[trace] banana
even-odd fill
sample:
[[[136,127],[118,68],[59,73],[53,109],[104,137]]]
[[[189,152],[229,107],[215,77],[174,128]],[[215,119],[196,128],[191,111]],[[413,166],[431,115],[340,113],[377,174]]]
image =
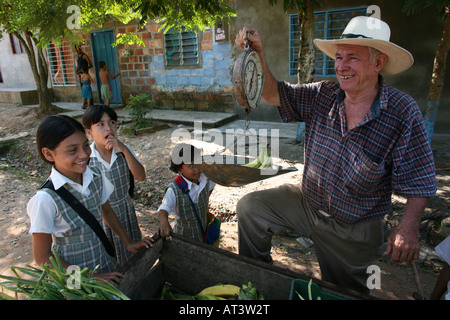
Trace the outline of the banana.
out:
[[[261,165],[262,166],[258,167],[262,169],[270,167],[272,164],[272,159],[270,155],[270,152],[269,148],[261,148],[260,150],[260,154],[262,154],[262,159],[260,159],[261,163]]]
[[[195,297],[196,299],[201,300],[220,300],[215,295],[209,294],[197,294]]]
[[[235,296],[235,295],[239,294],[240,288],[240,287],[233,285],[225,284],[223,285],[217,285],[206,288],[201,291],[198,295],[204,296],[205,295],[212,295],[218,297],[223,297],[223,298]]]
[[[245,164],[242,166],[254,168],[259,168],[261,164],[259,157],[257,158],[251,162],[247,164]]]
[[[270,151],[268,147],[260,147],[259,152],[259,154],[257,158],[251,162],[242,166],[244,166],[258,169],[262,169],[270,167],[272,164],[272,159],[270,155]]]

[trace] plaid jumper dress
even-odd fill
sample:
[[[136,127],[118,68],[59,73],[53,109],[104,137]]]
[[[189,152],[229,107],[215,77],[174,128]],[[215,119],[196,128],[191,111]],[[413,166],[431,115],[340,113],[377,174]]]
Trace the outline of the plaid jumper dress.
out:
[[[48,194],[52,197],[56,204],[58,210],[65,221],[69,224],[70,228],[62,237],[57,237],[53,236],[53,246],[60,258],[66,261],[72,265],[77,265],[82,268],[86,267],[91,270],[98,266],[97,272],[103,273],[117,271],[117,263],[106,251],[101,241],[88,224],[62,199],[52,190],[45,188],[40,189]],[[103,186],[101,173],[93,167],[94,176],[92,181],[89,186],[90,194],[88,197],[84,196],[69,185],[65,183],[64,187],[73,195],[85,206],[87,210],[91,212],[99,222],[103,221],[102,216],[102,192]]]
[[[142,235],[138,223],[133,202],[128,192],[130,184],[130,172],[125,157],[122,153],[117,153],[117,158],[112,165],[110,171],[95,157],[91,157],[90,160],[89,166],[99,168],[103,173],[115,187],[113,193],[110,195],[109,202],[119,219],[122,225],[132,240],[136,242],[142,240]],[[104,230],[108,238],[113,244],[115,248],[117,262],[122,266],[132,254],[127,251],[125,246],[118,236],[109,227],[103,220],[102,225]]]
[[[173,232],[179,234],[197,241],[203,242],[203,235],[191,203],[187,194],[182,191],[175,183],[170,183],[169,188],[173,190],[175,194],[179,217],[174,224]],[[210,181],[208,180],[205,186],[199,195],[198,203],[194,203],[198,214],[204,229],[207,227],[207,218],[209,199],[209,187]]]

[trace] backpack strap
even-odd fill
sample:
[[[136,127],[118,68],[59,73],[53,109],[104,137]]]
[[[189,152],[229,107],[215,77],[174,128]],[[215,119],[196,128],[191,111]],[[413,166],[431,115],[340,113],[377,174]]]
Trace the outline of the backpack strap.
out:
[[[46,188],[52,190],[62,198],[71,208],[77,212],[82,219],[86,222],[101,240],[107,252],[111,257],[115,257],[115,250],[113,246],[107,237],[103,229],[97,219],[63,186],[56,191],[51,180],[47,180],[46,182],[41,185],[39,189]]]

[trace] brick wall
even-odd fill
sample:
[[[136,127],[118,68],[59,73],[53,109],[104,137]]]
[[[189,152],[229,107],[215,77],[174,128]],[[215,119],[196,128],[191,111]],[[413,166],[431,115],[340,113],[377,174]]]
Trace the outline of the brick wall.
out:
[[[104,29],[114,29],[114,33],[132,32],[138,34],[145,44],[145,48],[134,45],[121,45],[117,47],[117,52],[119,64],[122,101],[125,105],[128,102],[130,95],[136,95],[140,93],[146,93],[152,96],[156,101],[158,108],[169,109],[226,112],[234,112],[234,98],[232,82],[233,46],[231,41],[219,42],[214,42],[212,29],[198,33],[201,50],[201,67],[181,69],[166,69],[164,59],[163,32],[159,30],[159,25],[155,23],[149,23],[141,29],[135,24],[131,23],[125,26],[109,25]],[[79,87],[56,89],[55,99],[62,101],[81,100]],[[93,61],[90,39],[88,34],[82,36],[85,41],[83,46],[84,52],[88,54]]]

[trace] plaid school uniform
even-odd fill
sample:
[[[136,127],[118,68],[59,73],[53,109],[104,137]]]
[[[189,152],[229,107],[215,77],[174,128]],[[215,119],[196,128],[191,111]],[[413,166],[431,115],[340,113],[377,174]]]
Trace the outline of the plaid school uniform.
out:
[[[119,219],[122,225],[132,240],[136,242],[142,240],[142,235],[138,223],[133,202],[128,192],[130,184],[130,172],[125,157],[122,153],[116,153],[117,157],[110,169],[106,168],[97,158],[91,156],[89,166],[99,168],[115,187],[113,193],[110,195],[109,202]],[[102,224],[103,228],[109,239],[114,245],[116,252],[116,258],[119,265],[123,265],[132,254],[126,250],[125,246],[118,236],[107,225],[103,220]]]
[[[53,236],[53,246],[61,259],[66,261],[72,265],[77,265],[82,268],[86,267],[92,270],[99,265],[97,272],[103,273],[117,271],[117,265],[115,260],[108,255],[101,241],[88,224],[62,199],[52,190],[43,187],[42,191],[46,192],[52,197],[56,204],[58,210],[63,218],[71,228],[61,237],[57,237]],[[78,199],[86,208],[99,222],[103,221],[101,207],[103,186],[101,173],[93,167],[94,176],[92,181],[89,186],[90,192],[90,196],[84,196],[69,185],[65,183],[64,187]]]
[[[171,188],[175,194],[179,217],[174,224],[173,232],[194,240],[202,242],[203,240],[203,235],[191,203],[187,194],[182,191],[178,186],[173,183],[171,183],[168,188]],[[209,187],[210,181],[208,180],[205,186],[199,195],[198,203],[194,203],[195,206],[203,227],[206,228],[207,224],[207,216],[209,201]]]

